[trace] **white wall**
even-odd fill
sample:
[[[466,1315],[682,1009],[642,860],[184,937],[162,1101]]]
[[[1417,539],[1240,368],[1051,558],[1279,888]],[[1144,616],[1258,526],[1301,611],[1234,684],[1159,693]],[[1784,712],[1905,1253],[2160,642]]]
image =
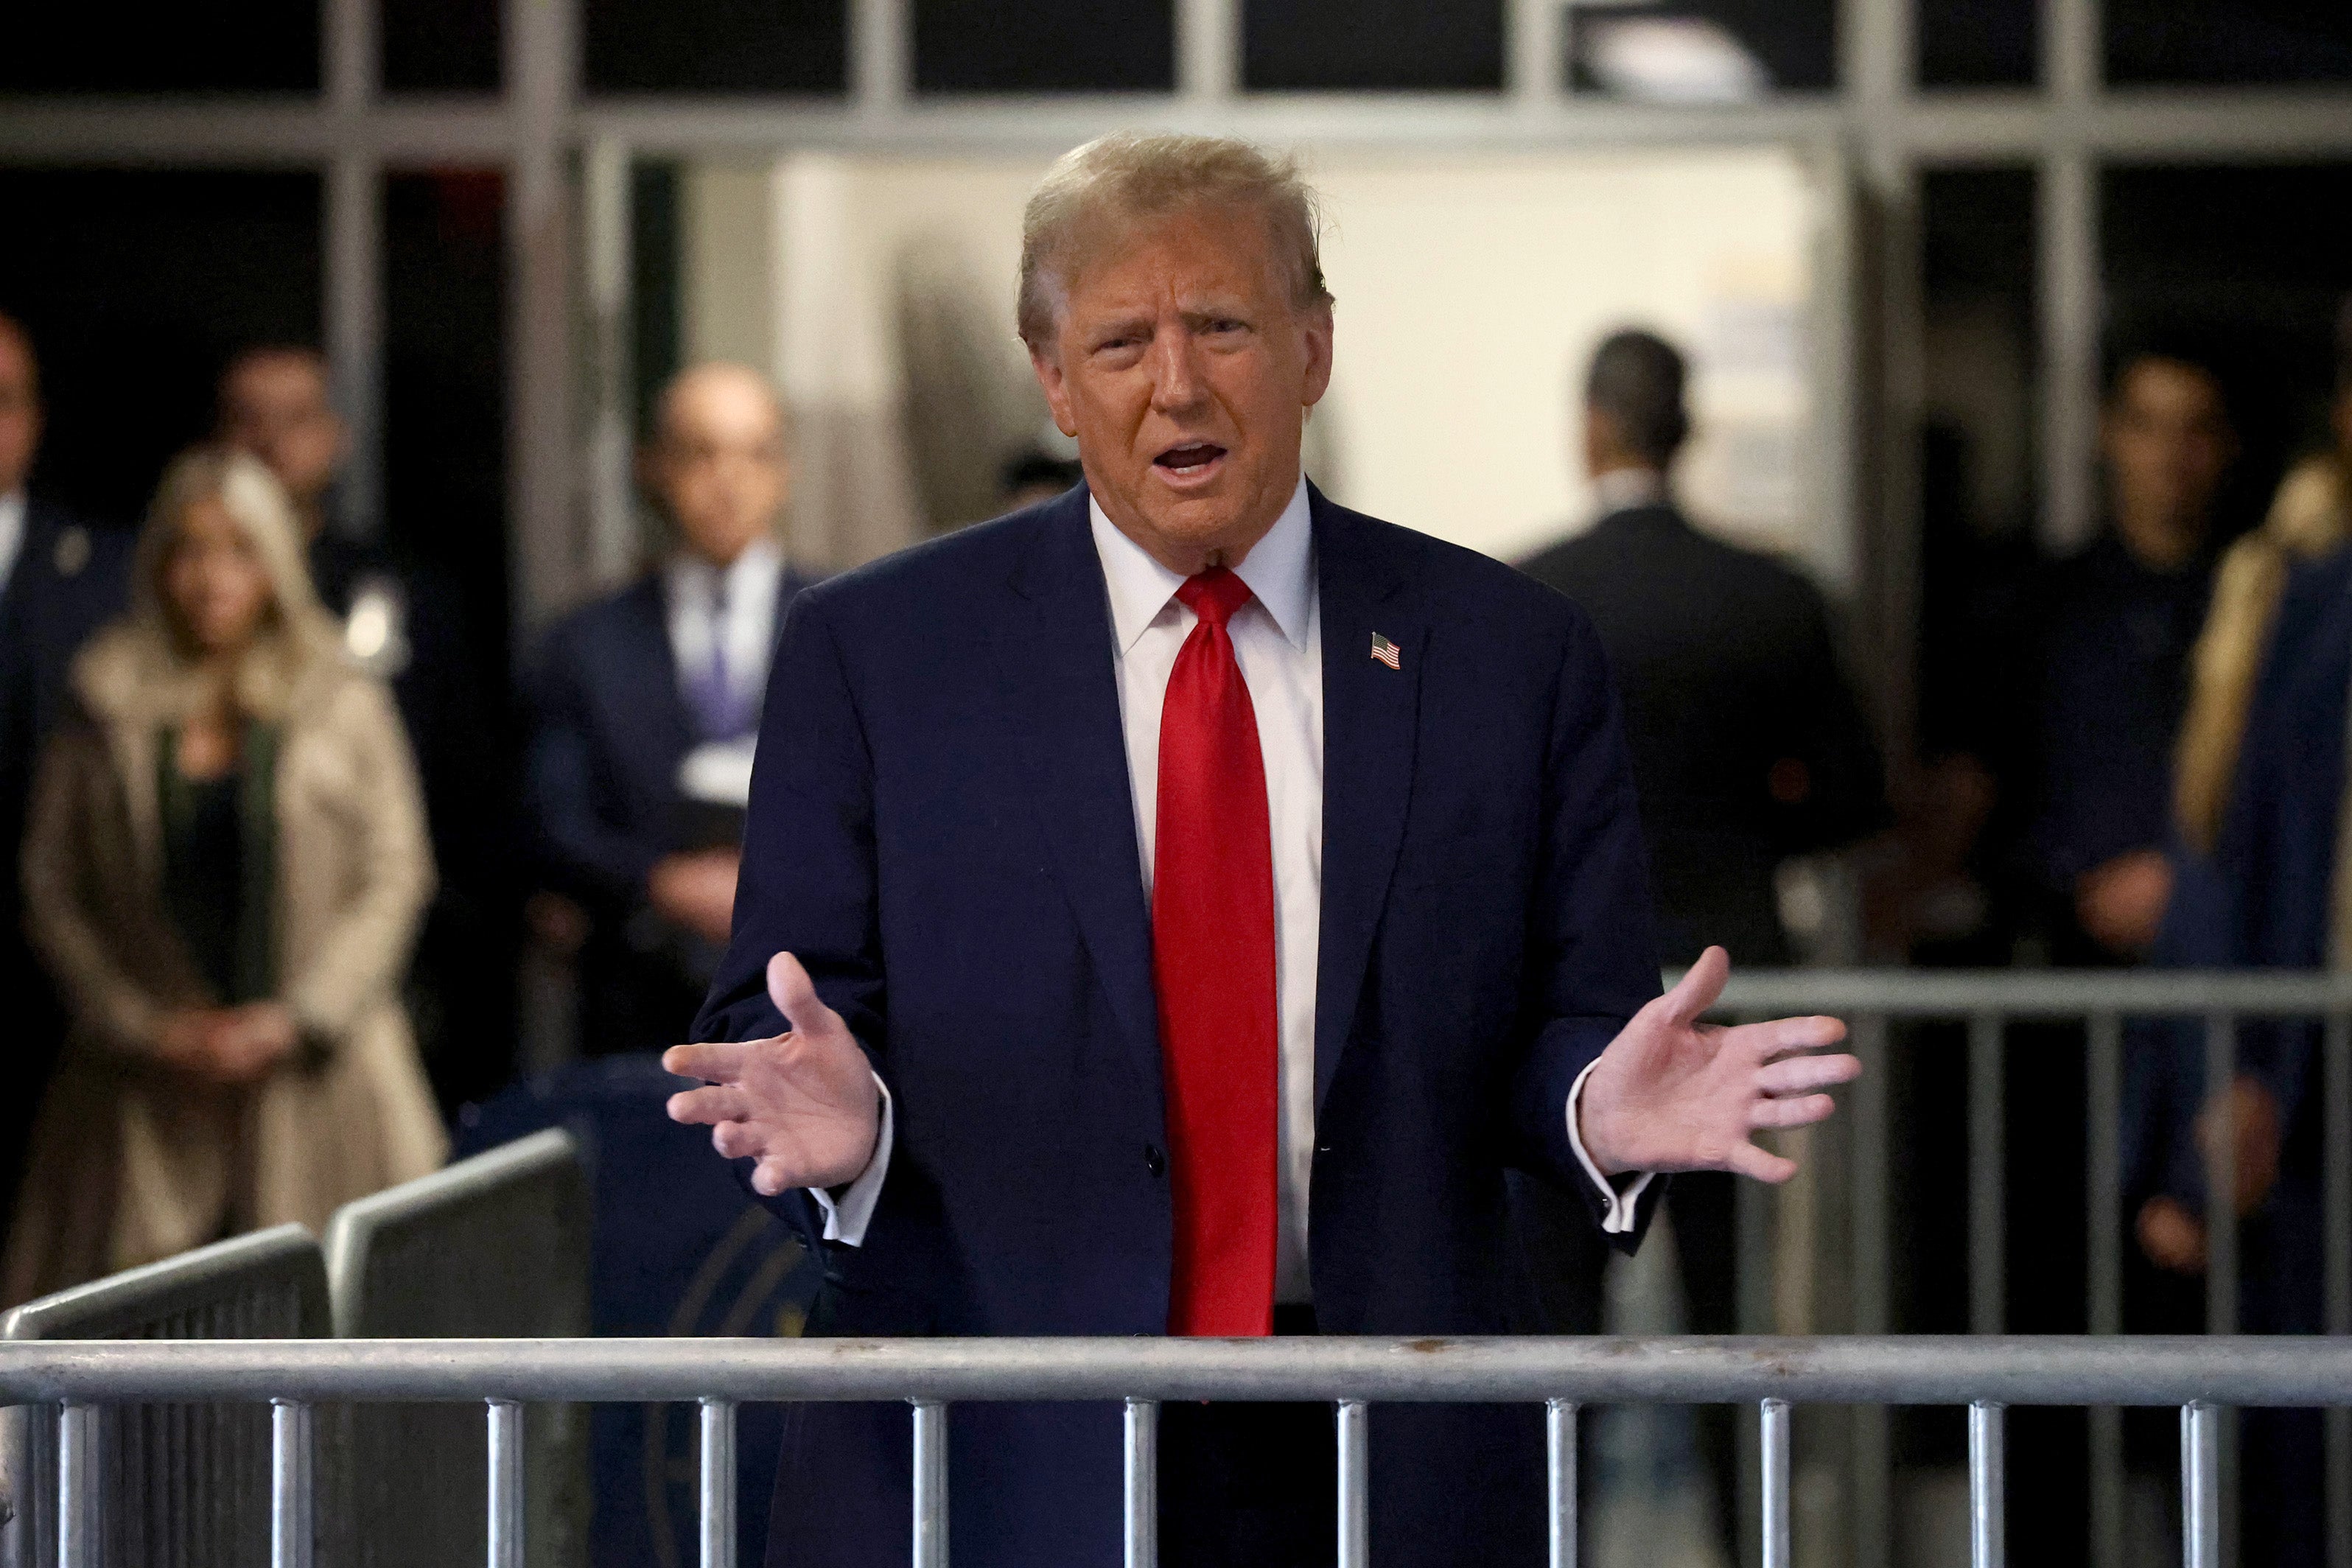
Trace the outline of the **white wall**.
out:
[[[1787,151],[1627,151],[1611,153],[1309,157],[1309,174],[1327,199],[1326,268],[1339,305],[1336,376],[1308,447],[1315,477],[1346,503],[1507,558],[1588,521],[1589,497],[1570,437],[1582,362],[1600,335],[1622,323],[1654,325],[1693,353],[1697,434],[1679,476],[1688,504],[1713,526],[1835,567],[1849,553],[1821,507],[1801,493],[1808,426],[1810,257],[1818,205],[1798,158]],[[701,325],[690,342],[741,341],[744,331],[768,333],[770,362],[794,403],[862,421],[889,420],[908,395],[910,359],[925,384],[970,387],[971,448],[1015,439],[1039,415],[1011,327],[1021,206],[1043,159],[856,159],[812,153],[784,160],[761,185],[728,184],[737,202],[766,202],[772,297],[756,312],[739,298],[715,313],[746,318],[740,330]],[[721,216],[719,186],[701,182],[687,212],[712,238],[686,247],[689,259],[743,233],[741,215]],[[962,334],[909,324],[900,280],[911,275],[930,293],[954,294]],[[932,423],[912,432],[915,462],[968,461]],[[734,282],[736,271],[688,261],[687,289]],[[689,298],[689,322],[714,313]]]

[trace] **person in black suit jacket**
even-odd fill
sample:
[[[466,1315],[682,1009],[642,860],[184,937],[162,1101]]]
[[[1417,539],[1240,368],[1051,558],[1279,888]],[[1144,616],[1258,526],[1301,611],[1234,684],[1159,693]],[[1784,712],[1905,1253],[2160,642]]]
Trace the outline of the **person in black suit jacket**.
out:
[[[740,365],[710,363],[683,371],[664,393],[640,474],[675,531],[675,546],[660,568],[562,620],[550,634],[536,679],[535,726],[525,772],[545,883],[588,916],[581,964],[584,1048],[593,1055],[655,1047],[683,1036],[728,940],[753,742],[775,636],[803,580],[785,561],[773,533],[789,489],[784,414],[766,379]]]
[[[1662,958],[1672,964],[1694,962],[1708,941],[1753,963],[1785,965],[1792,952],[1777,910],[1776,869],[1786,858],[1850,843],[1885,825],[1882,766],[1870,730],[1840,668],[1823,596],[1800,574],[1772,558],[1713,540],[1695,529],[1673,502],[1666,476],[1689,428],[1682,354],[1654,333],[1627,330],[1606,338],[1592,356],[1585,385],[1583,451],[1602,512],[1591,529],[1529,559],[1522,569],[1581,605],[1593,621],[1619,685],[1651,863]],[[1556,1332],[1601,1331],[1600,1252],[1569,1201],[1529,1182],[1514,1192],[1528,1263],[1529,1313]],[[1679,1180],[1668,1198],[1685,1288],[1689,1332],[1736,1332],[1735,1233],[1730,1179],[1708,1173]],[[1737,1456],[1727,1406],[1698,1412],[1700,1444],[1717,1481],[1719,1520],[1731,1538]]]
[[[273,343],[246,348],[230,359],[218,383],[218,440],[260,458],[286,487],[305,531],[309,571],[321,603],[342,621],[347,658],[392,687],[419,770],[439,877],[408,980],[422,1052],[445,1108],[488,1091],[507,1077],[509,1031],[492,1022],[511,1014],[514,899],[506,790],[487,786],[486,768],[504,773],[513,757],[485,746],[507,700],[495,653],[475,648],[458,587],[428,565],[331,525],[331,500],[350,455],[350,430],[333,405],[328,363],[313,347]]]
[[[93,527],[55,504],[26,491],[43,424],[37,357],[29,336],[16,321],[0,314],[0,994],[8,998],[11,1080],[0,1101],[0,1215],[11,1213],[30,1122],[62,1036],[63,1018],[46,975],[23,937],[19,866],[32,771],[40,745],[67,700],[68,667],[91,632],[123,608],[132,543],[128,531]]]

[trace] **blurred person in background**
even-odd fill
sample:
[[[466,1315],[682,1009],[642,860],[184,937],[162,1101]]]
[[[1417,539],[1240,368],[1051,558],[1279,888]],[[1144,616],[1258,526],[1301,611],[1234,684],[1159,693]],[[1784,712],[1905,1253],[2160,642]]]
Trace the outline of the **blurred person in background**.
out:
[[[1527,561],[1522,570],[1574,600],[1592,618],[1620,689],[1652,872],[1662,958],[1674,964],[1695,962],[1708,940],[1722,942],[1740,962],[1780,967],[1793,956],[1777,909],[1776,869],[1789,858],[1853,843],[1886,822],[1881,761],[1864,717],[1839,663],[1829,610],[1819,590],[1788,564],[1709,538],[1676,505],[1669,475],[1690,429],[1685,356],[1657,334],[1632,329],[1612,333],[1593,353],[1585,377],[1580,449],[1601,513],[1591,528]],[[1512,1194],[1532,1277],[1534,1326],[1552,1332],[1601,1332],[1603,1241],[1580,1221],[1576,1199],[1520,1177]],[[1678,1178],[1667,1198],[1685,1289],[1687,1332],[1736,1332],[1732,1178],[1706,1172]],[[1701,1448],[1717,1489],[1717,1518],[1736,1560],[1737,1451],[1729,1408],[1706,1405],[1696,1412]]]
[[[2039,750],[2041,782],[2031,853],[2052,901],[2050,956],[2062,966],[2137,961],[2154,945],[2171,892],[2172,759],[2188,694],[2189,655],[2206,615],[2217,545],[2216,502],[2238,449],[2221,379],[2210,360],[2189,345],[2168,343],[2138,350],[2125,360],[2111,385],[2100,427],[2108,523],[2084,551],[2053,569],[2045,602]]]
[[[27,489],[44,425],[38,364],[30,336],[16,320],[0,314],[0,995],[5,995],[11,1044],[8,1092],[0,1098],[0,1216],[10,1211],[32,1119],[62,1038],[64,1021],[46,975],[23,935],[19,855],[35,759],[66,702],[68,662],[91,633],[123,607],[131,545],[125,531],[93,526]]]
[[[1004,465],[1000,485],[1001,510],[1009,512],[1055,499],[1084,480],[1082,465],[1074,458],[1056,458],[1039,447],[1031,447],[1015,453]]]
[[[163,479],[138,550],[131,613],[93,639],[72,666],[76,710],[47,742],[37,779],[25,851],[28,930],[68,1003],[73,1033],[41,1110],[5,1262],[5,1299],[14,1303],[250,1229],[291,1221],[320,1230],[338,1205],[436,1168],[446,1146],[397,991],[434,872],[413,765],[389,693],[345,662],[339,627],[318,605],[302,563],[303,537],[287,494],[266,468],[246,456],[202,448],[177,458]]]
[[[500,766],[499,752],[484,745],[503,706],[502,680],[485,679],[485,660],[470,647],[458,593],[435,573],[350,535],[331,518],[332,492],[350,455],[350,430],[333,405],[328,363],[314,348],[279,344],[248,348],[231,358],[218,384],[218,440],[262,460],[283,484],[295,509],[311,580],[323,607],[341,618],[346,658],[393,689],[422,781],[436,860],[444,870],[408,981],[422,1047],[446,1105],[495,1087],[506,1075],[507,1030],[493,1025],[457,1039],[457,1020],[492,1021],[505,1016],[507,905],[505,791],[485,771]]]
[[[678,1037],[692,1020],[730,934],[745,799],[770,662],[785,610],[805,582],[788,563],[775,531],[790,490],[785,415],[767,379],[743,365],[712,363],[686,369],[663,391],[639,474],[673,533],[666,561],[628,586],[574,613],[551,630],[540,665],[527,784],[545,877],[587,917],[581,958],[585,1049],[593,1054],[651,1048]]]

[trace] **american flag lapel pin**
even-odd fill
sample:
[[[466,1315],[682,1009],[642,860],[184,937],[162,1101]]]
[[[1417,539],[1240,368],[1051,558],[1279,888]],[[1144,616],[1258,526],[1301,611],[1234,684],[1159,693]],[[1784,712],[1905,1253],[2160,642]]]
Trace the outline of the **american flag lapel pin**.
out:
[[[1371,658],[1383,664],[1393,670],[1401,669],[1400,659],[1400,651],[1397,646],[1380,634],[1371,633],[1370,653]]]

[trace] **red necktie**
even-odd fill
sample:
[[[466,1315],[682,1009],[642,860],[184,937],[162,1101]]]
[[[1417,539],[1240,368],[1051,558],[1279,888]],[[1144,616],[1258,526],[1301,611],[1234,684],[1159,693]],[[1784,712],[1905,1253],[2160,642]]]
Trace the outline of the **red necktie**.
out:
[[[1226,568],[1216,567],[1188,579],[1177,595],[1200,618],[1178,655],[1166,690],[1160,742],[1152,917],[1174,1209],[1174,1246],[1169,1331],[1180,1335],[1263,1335],[1271,1333],[1276,1227],[1277,1033],[1275,902],[1266,782],[1254,709],[1226,626],[1232,614],[1251,599],[1251,590]]]

